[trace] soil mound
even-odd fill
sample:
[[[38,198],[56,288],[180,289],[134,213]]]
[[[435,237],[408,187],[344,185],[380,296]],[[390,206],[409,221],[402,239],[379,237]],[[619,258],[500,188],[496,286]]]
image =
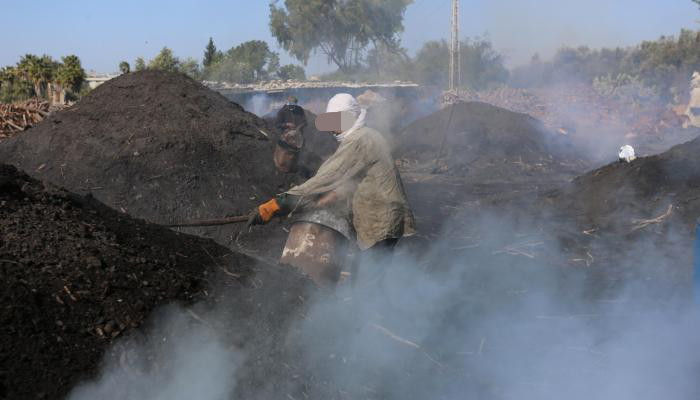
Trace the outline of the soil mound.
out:
[[[613,231],[618,229],[635,230],[643,221],[661,217],[658,222],[673,219],[688,227],[692,227],[700,213],[700,160],[697,156],[700,151],[700,137],[689,142],[678,145],[663,153],[654,156],[639,158],[630,163],[616,162],[585,174],[577,178],[565,188],[550,194],[548,200],[568,214],[576,216],[580,223],[592,227],[602,227]]]
[[[287,188],[296,177],[276,172],[272,160],[273,143],[269,127],[261,119],[184,75],[159,71],[144,71],[125,74],[100,86],[73,107],[54,114],[28,131],[0,144],[0,159],[17,166],[42,180],[46,180],[78,193],[91,192],[97,199],[118,210],[158,223],[162,223],[246,213],[254,206]],[[232,235],[224,228],[208,233],[224,244]]]
[[[440,172],[452,175],[475,177],[481,182],[497,180],[533,180],[563,176],[571,176],[585,167],[584,162],[575,158],[572,149],[563,136],[547,130],[541,122],[525,114],[517,113],[481,102],[459,102],[411,123],[401,135],[396,152],[404,169],[413,171]]]
[[[211,304],[226,301],[234,328],[227,335],[233,346],[247,350],[259,357],[242,367],[240,391],[251,394],[272,374],[276,374],[275,355],[282,352],[286,327],[311,285],[309,281],[291,269],[257,263],[245,255],[234,253],[210,240],[183,234],[127,216],[108,207],[91,197],[74,194],[34,180],[11,166],[0,164],[0,299],[3,305],[0,313],[0,398],[17,399],[62,399],[77,382],[95,376],[101,360],[114,340],[126,335],[138,335],[149,328],[147,322],[156,308],[173,302]]]
[[[212,273],[218,262],[244,279],[251,273],[253,261],[246,256],[235,254],[209,240],[181,234],[131,218],[110,209],[93,199],[46,187],[12,167],[0,164],[0,294],[2,300],[0,342],[0,398],[60,398],[82,375],[90,373],[97,365],[110,340],[127,330],[138,327],[154,308],[168,301],[193,301],[204,296],[208,273]]]

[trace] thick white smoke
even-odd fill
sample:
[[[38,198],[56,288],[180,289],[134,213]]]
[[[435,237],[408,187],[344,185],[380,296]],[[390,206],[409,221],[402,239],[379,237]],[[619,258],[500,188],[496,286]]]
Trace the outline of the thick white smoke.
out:
[[[593,264],[573,262],[574,255],[562,247],[550,226],[537,219],[474,212],[454,219],[443,238],[425,247],[406,240],[391,262],[361,265],[356,285],[346,282],[333,293],[316,293],[309,308],[289,330],[285,344],[298,350],[266,362],[267,368],[291,368],[297,371],[293,381],[268,382],[277,398],[457,399],[462,398],[536,400],[544,399],[601,400],[696,399],[700,392],[696,377],[700,364],[697,310],[687,305],[685,287],[666,284],[656,278],[690,268],[677,263],[690,252],[688,238],[677,231],[655,239],[626,241],[624,246],[607,238],[590,247]],[[100,379],[78,386],[69,399],[229,399],[234,395],[236,368],[244,357],[226,346],[212,326],[235,329],[235,322],[227,321],[224,313],[189,312],[175,307],[164,314],[145,338],[118,343],[111,351]],[[632,257],[612,257],[617,246]],[[610,260],[598,260],[606,253]]]
[[[696,377],[700,364],[697,310],[678,300],[678,288],[654,281],[654,274],[673,269],[667,251],[688,252],[687,241],[675,242],[679,248],[656,248],[645,241],[631,249],[645,265],[618,265],[599,263],[597,267],[572,267],[552,234],[536,231],[536,221],[519,221],[509,218],[481,215],[468,235],[461,227],[451,232],[452,239],[431,246],[430,253],[419,263],[412,254],[397,255],[391,264],[361,266],[365,276],[384,269],[384,279],[369,282],[361,277],[356,287],[344,286],[333,296],[318,300],[291,339],[304,343],[306,361],[317,382],[329,382],[329,386],[350,398],[423,399],[600,399],[620,400],[661,399],[695,399],[700,392]],[[615,272],[628,267],[634,272],[626,277],[615,277]],[[318,393],[301,393],[312,398],[322,398],[327,388]],[[610,276],[601,277],[601,267],[611,270]]]
[[[118,341],[108,353],[100,376],[95,380],[81,384],[68,396],[69,400],[91,400],[95,399],[110,400],[124,399],[173,400],[223,400],[231,398],[235,385],[235,372],[242,358],[235,350],[226,347],[221,337],[206,322],[205,317],[212,317],[212,313],[202,316],[175,306],[161,311],[162,315],[154,322],[152,330],[143,338],[134,337],[125,341]]]

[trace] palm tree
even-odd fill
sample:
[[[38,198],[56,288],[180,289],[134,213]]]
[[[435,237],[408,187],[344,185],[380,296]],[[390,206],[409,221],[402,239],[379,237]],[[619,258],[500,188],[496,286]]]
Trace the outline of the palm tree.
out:
[[[69,90],[76,95],[79,92],[85,78],[85,73],[82,67],[80,59],[74,55],[70,55],[62,58],[62,62],[56,70],[55,79],[59,86],[59,92],[62,90]]]
[[[53,81],[54,77],[58,65],[49,55],[43,55],[38,61],[36,77],[36,81],[38,84],[39,91],[38,94],[41,97],[46,97],[48,85]]]
[[[53,79],[57,64],[50,56],[46,55],[39,57],[31,54],[27,54],[22,57],[17,65],[23,79],[31,81],[34,87],[35,95],[41,97],[45,97],[48,85]]]
[[[12,67],[5,67],[0,69],[0,90],[4,85],[11,86],[13,81],[14,81],[14,72]]]
[[[21,57],[19,62],[17,63],[17,67],[18,76],[22,79],[26,80],[30,80],[30,71],[35,65],[37,63],[38,57],[32,54],[26,54]]]

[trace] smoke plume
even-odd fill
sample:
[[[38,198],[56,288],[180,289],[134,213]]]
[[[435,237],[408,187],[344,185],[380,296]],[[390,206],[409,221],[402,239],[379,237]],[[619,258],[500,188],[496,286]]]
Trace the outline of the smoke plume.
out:
[[[107,355],[100,375],[96,380],[80,384],[69,396],[69,400],[101,399],[105,400],[120,399],[180,400],[200,399],[205,400],[222,400],[231,398],[235,385],[234,373],[242,358],[235,350],[226,347],[219,335],[205,321],[204,317],[212,317],[209,313],[201,317],[193,311],[172,306],[162,311],[153,323],[152,328],[145,337],[132,336],[126,340],[117,342]]]

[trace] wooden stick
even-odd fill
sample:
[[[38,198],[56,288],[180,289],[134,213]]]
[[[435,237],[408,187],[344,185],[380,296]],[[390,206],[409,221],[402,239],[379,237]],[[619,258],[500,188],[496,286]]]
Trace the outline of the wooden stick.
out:
[[[631,230],[634,231],[644,228],[649,225],[663,222],[664,220],[672,214],[673,208],[672,204],[668,206],[668,207],[665,213],[657,217],[652,219],[642,220],[634,220],[633,222],[638,224]]]
[[[224,225],[236,223],[245,222],[249,219],[249,216],[235,216],[231,217],[227,217],[218,219],[214,219],[191,221],[173,224],[167,224],[163,226],[167,227],[192,227],[211,226]]]
[[[375,323],[370,323],[369,325],[374,328],[378,330],[388,337],[402,344],[418,349],[422,348],[418,344],[403,338],[397,335],[385,328]]]

